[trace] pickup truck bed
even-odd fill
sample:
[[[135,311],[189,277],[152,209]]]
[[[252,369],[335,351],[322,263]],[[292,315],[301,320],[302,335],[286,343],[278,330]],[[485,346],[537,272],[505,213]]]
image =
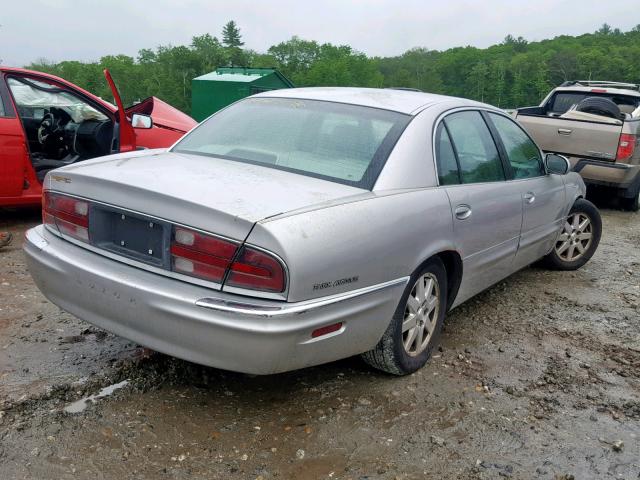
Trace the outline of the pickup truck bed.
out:
[[[591,85],[585,86],[581,84],[556,88],[544,99],[540,106],[521,108],[515,111],[515,117],[544,151],[563,155],[568,158],[574,170],[580,173],[587,184],[596,185],[614,188],[626,207],[635,210],[639,210],[640,184],[640,148],[636,148],[640,138],[640,92],[621,88],[595,88]],[[581,101],[595,97],[607,99],[618,107],[617,115],[602,114],[602,112],[580,111]]]

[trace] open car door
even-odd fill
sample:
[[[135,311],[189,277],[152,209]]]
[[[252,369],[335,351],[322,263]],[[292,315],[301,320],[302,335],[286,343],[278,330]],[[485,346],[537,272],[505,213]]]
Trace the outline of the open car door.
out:
[[[111,90],[118,109],[117,114],[119,126],[119,152],[126,152],[136,150],[136,136],[132,126],[127,119],[125,110],[121,98],[109,71],[105,68],[104,74]]]

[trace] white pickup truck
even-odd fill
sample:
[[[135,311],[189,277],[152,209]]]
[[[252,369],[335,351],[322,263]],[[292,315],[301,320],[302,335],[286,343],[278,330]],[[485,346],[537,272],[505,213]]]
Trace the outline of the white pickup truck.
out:
[[[516,109],[514,115],[543,150],[563,155],[570,160],[573,170],[581,174],[586,184],[615,189],[625,208],[635,211],[640,210],[640,89],[638,85],[625,83],[585,81],[572,81],[564,83],[549,93],[539,106]]]

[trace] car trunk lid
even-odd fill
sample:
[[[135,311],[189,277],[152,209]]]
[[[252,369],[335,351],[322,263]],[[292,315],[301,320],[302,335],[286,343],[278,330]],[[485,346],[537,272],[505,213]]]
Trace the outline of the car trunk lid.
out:
[[[344,197],[371,196],[370,191],[280,170],[213,157],[168,152],[164,150],[147,150],[110,156],[84,162],[53,171],[47,178],[47,188],[164,220],[193,227],[240,241],[245,239],[256,221],[291,211],[331,202]]]

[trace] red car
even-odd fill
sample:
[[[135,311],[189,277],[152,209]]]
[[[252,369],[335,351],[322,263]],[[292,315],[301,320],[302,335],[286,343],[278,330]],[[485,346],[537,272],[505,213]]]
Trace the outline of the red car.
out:
[[[117,107],[62,79],[48,74],[22,69],[0,66],[0,206],[18,206],[35,205],[41,203],[42,181],[47,171],[76,162],[100,156],[143,148],[156,148],[169,147],[196,124],[195,120],[155,97],[151,97],[131,107],[125,109],[109,72],[105,69],[105,76],[113,93]]]

